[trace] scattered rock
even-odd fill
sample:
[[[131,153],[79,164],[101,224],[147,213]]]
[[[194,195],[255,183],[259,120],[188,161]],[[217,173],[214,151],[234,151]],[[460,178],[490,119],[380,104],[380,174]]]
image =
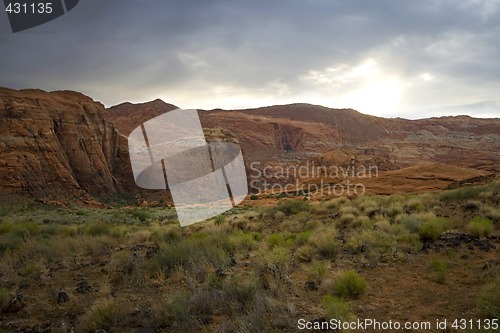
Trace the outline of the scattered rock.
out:
[[[5,308],[4,312],[9,313],[14,313],[18,312],[22,309],[27,305],[27,303],[24,298],[22,294],[18,294],[10,300],[9,304]]]
[[[78,283],[76,288],[75,291],[79,293],[87,293],[91,291],[91,288],[87,281],[83,281]]]
[[[318,287],[314,281],[306,281],[305,283],[305,287],[308,291],[309,290],[313,291],[318,290]]]
[[[58,294],[57,301],[58,304],[68,302],[69,300],[69,296],[64,290],[60,290]]]

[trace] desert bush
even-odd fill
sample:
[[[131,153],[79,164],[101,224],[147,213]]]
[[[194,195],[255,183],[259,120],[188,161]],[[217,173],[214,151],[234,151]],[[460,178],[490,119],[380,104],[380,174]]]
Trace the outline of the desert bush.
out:
[[[444,284],[448,273],[449,268],[449,264],[446,262],[439,259],[433,259],[430,264],[430,267],[434,273],[434,281],[440,284]]]
[[[482,289],[479,295],[478,304],[478,308],[480,315],[484,318],[488,318],[492,319],[496,318],[500,318],[500,276],[497,276],[493,281],[485,285]]]
[[[224,215],[219,215],[215,217],[214,220],[215,225],[222,225],[226,220]]]
[[[176,243],[164,244],[152,259],[150,268],[155,272],[159,270],[163,270],[167,273],[172,273],[177,266],[183,266],[191,269],[195,267],[199,262],[204,261],[216,267],[223,267],[229,262],[229,258],[226,252],[220,247],[210,238],[202,233],[198,233],[195,237],[184,239]]]
[[[407,212],[420,212],[425,210],[425,207],[420,198],[416,197],[412,198],[411,198],[405,203],[404,208]]]
[[[39,262],[37,258],[37,261],[33,262],[28,262],[23,268],[21,272],[21,275],[25,277],[39,278],[41,274],[46,272],[47,270],[45,265],[43,262]]]
[[[159,300],[153,305],[153,309],[155,320],[159,326],[170,326],[175,323],[182,323],[190,321],[192,319],[189,313],[189,304],[192,294],[191,292],[182,290],[176,292],[172,295],[167,295],[163,297]]]
[[[84,315],[79,318],[79,331],[84,332],[95,332],[99,330],[110,331],[119,331],[120,326],[124,323],[123,318],[126,318],[126,314],[122,303],[112,299],[106,299],[104,300],[98,300]]]
[[[373,229],[368,229],[360,232],[357,232],[351,235],[346,244],[348,248],[357,253],[364,252],[366,256],[373,260],[379,260],[388,261],[396,250],[397,246],[396,236],[387,233],[381,230]]]
[[[469,222],[467,226],[467,231],[474,236],[479,238],[482,237],[488,236],[493,232],[494,228],[493,222],[487,218],[483,217],[476,217]]]
[[[348,270],[340,273],[336,277],[334,282],[332,291],[333,295],[343,298],[357,298],[365,292],[367,285],[365,278],[359,275],[356,271],[352,270]]]
[[[10,297],[8,289],[1,287],[0,288],[0,310],[7,306],[10,300]]]
[[[295,252],[295,256],[301,261],[306,262],[310,262],[314,256],[316,252],[315,248],[308,244],[307,244],[300,246]]]
[[[383,211],[386,216],[392,219],[393,219],[397,216],[403,213],[403,206],[401,203],[397,202],[389,205],[385,208],[383,208]]]
[[[444,192],[440,195],[440,200],[445,201],[452,201],[463,200],[474,199],[481,195],[481,193],[491,191],[497,191],[500,187],[500,182],[494,182],[485,185],[475,186],[468,186],[448,191]]]
[[[376,213],[380,211],[380,207],[378,203],[373,199],[367,199],[367,197],[363,197],[366,199],[358,199],[358,206],[362,213],[366,215],[371,216]]]
[[[255,272],[253,272],[245,277],[239,277],[235,275],[231,276],[229,280],[223,287],[223,291],[226,297],[230,302],[235,303],[239,303],[244,305],[252,301],[256,295],[258,288],[259,284],[259,280]]]
[[[337,238],[337,231],[332,227],[325,227],[316,230],[313,235],[309,239],[309,243],[313,245],[317,250],[318,254],[325,258],[334,258],[338,252],[340,248],[340,244]]]
[[[101,221],[97,221],[99,222],[89,222],[85,224],[78,226],[77,231],[80,234],[84,234],[92,236],[96,236],[109,235],[111,234],[112,226],[108,223]]]
[[[498,227],[500,224],[500,208],[498,207],[486,206],[481,209],[480,214],[485,217],[489,219],[495,223]]]
[[[276,207],[277,210],[282,212],[287,216],[289,216],[297,214],[304,211],[309,211],[311,207],[308,203],[302,200],[286,200],[284,201],[279,203]]]
[[[329,295],[324,295],[321,300],[321,304],[325,312],[325,318],[328,320],[336,319],[345,322],[351,320],[353,316],[349,303],[345,300],[341,298],[336,297]]]
[[[4,253],[5,251],[9,250],[13,250],[17,248],[21,245],[23,241],[20,237],[13,235],[0,234],[0,255]]]
[[[288,277],[290,273],[290,265],[289,261],[290,253],[288,249],[280,246],[276,246],[270,251],[262,249],[258,252],[254,262],[255,268],[256,266],[256,271],[262,274],[269,271],[273,274],[276,279],[282,280]]]
[[[339,224],[344,227],[350,226],[351,225],[356,221],[356,217],[355,215],[350,213],[345,213],[347,214],[342,214],[340,218],[339,219]]]
[[[129,212],[130,216],[131,216],[137,219],[142,222],[144,222],[148,220],[149,219],[151,219],[152,215],[149,211],[142,209],[135,209],[137,210],[132,210]]]
[[[479,201],[475,200],[468,200],[463,206],[464,209],[473,211],[477,210],[481,208],[481,204]]]
[[[312,205],[313,209],[312,209],[314,214],[317,215],[323,216],[328,214],[330,211],[326,204],[322,200],[322,202],[316,205]]]
[[[253,193],[250,197],[250,200],[258,200],[258,195],[254,194]]]
[[[349,204],[348,205],[344,205],[339,208],[339,212],[341,216],[346,215],[352,215],[357,216],[359,215],[359,211],[356,207]]]
[[[328,209],[336,209],[348,203],[349,201],[350,200],[345,197],[340,197],[333,199],[326,202],[326,207],[327,205]]]
[[[312,281],[316,283],[316,285],[320,285],[328,271],[328,266],[325,262],[316,260],[313,260],[308,269],[307,278],[308,281]]]
[[[227,253],[233,255],[239,251],[243,251],[247,252],[256,248],[257,242],[261,240],[262,236],[256,232],[245,233],[241,231],[236,231],[228,234],[223,234],[219,236],[217,240],[216,240]]]
[[[404,253],[412,254],[416,253],[421,250],[423,245],[419,235],[411,232],[401,225],[393,225],[392,228],[392,234],[396,236],[397,248],[400,251]]]
[[[423,241],[433,241],[437,240],[440,236],[446,229],[450,228],[451,224],[449,220],[445,218],[437,217],[423,222],[419,229],[418,233]]]
[[[305,231],[293,234],[294,238],[293,236],[295,246],[299,246],[303,245],[307,243],[312,234],[312,231],[310,230],[306,230],[308,231]]]
[[[27,238],[38,235],[40,231],[40,225],[32,222],[22,221],[16,221],[15,223],[9,222],[5,222],[0,224],[0,235],[5,234],[9,234],[23,238]]]
[[[284,238],[283,234],[279,233],[275,233],[268,236],[266,240],[268,244],[269,244],[271,248],[284,245]]]

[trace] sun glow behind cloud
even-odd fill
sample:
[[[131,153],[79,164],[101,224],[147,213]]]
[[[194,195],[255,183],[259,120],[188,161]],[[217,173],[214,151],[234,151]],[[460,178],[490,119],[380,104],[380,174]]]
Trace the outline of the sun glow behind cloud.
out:
[[[301,77],[302,81],[310,86],[310,91],[305,94],[307,99],[316,104],[329,105],[334,105],[341,108],[353,108],[365,113],[377,115],[387,115],[394,114],[399,106],[404,94],[406,84],[402,79],[382,68],[375,59],[369,58],[360,63],[353,66],[343,64],[327,68],[323,70],[314,70]]]

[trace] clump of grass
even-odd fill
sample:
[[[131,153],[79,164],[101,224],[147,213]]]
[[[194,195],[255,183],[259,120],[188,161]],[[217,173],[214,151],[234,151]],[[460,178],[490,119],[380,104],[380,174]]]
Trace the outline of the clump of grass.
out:
[[[344,299],[336,297],[329,295],[324,295],[321,300],[321,304],[325,311],[325,318],[328,320],[336,319],[344,322],[350,320],[353,316],[349,303]]]
[[[257,268],[260,273],[263,273],[270,270],[276,279],[281,280],[287,278],[290,273],[289,259],[290,253],[288,249],[283,247],[278,246],[269,251],[261,251],[259,252],[255,262]]]
[[[159,300],[153,307],[154,315],[156,321],[159,325],[164,326],[170,326],[176,322],[179,323],[184,323],[190,321],[191,317],[189,313],[190,301],[192,296],[191,292],[185,291],[178,291],[173,295],[168,295]]]
[[[327,206],[329,209],[333,209],[341,207],[343,205],[347,204],[349,201],[350,200],[346,197],[342,196],[331,200],[327,201]]]
[[[89,222],[83,225],[78,226],[77,231],[78,233],[93,236],[97,236],[110,235],[112,230],[112,226],[108,223],[101,221],[97,221],[99,222]]]
[[[365,292],[367,285],[366,279],[353,270],[349,270],[340,273],[335,279],[333,286],[333,295],[343,298],[348,298],[352,299],[357,298]]]
[[[0,288],[0,310],[1,310],[7,306],[10,300],[10,297],[8,289],[1,287]]]
[[[426,209],[420,198],[412,198],[408,200],[404,206],[405,210],[409,212],[420,212]]]
[[[97,302],[80,318],[79,322],[80,330],[86,332],[94,332],[99,330],[110,331],[117,331],[119,328],[121,323],[126,315],[122,303],[112,299],[105,299]]]
[[[366,254],[366,256],[373,260],[377,260],[381,259],[384,261],[388,261],[397,248],[397,244],[396,237],[379,229],[368,229],[353,234],[347,241],[347,247],[356,252],[357,253],[361,252]]]
[[[250,302],[255,298],[258,287],[259,280],[256,274],[253,272],[246,277],[239,277],[235,275],[231,276],[228,282],[223,286],[223,290],[225,294],[230,301],[234,303],[239,303],[244,305]]]
[[[316,252],[315,248],[309,244],[305,244],[305,245],[300,246],[295,252],[296,257],[301,261],[306,262],[310,262],[313,258]]]
[[[308,273],[307,276],[307,280],[310,281],[314,282],[316,285],[320,285],[323,280],[324,277],[328,270],[328,266],[325,262],[316,260],[314,260],[309,267]]]
[[[449,264],[443,260],[437,259],[436,258],[431,261],[430,266],[435,275],[434,277],[434,281],[440,284],[444,284],[446,280],[447,274],[448,276]]]
[[[317,250],[320,255],[325,258],[335,258],[339,250],[340,245],[337,239],[337,231],[332,227],[327,227],[316,230],[315,232],[309,239],[310,244],[312,244]]]
[[[274,233],[276,234],[272,234],[267,237],[267,242],[271,248],[278,246],[280,246],[284,244],[284,238],[283,234],[279,233]]]
[[[287,216],[289,216],[297,214],[304,211],[309,211],[311,208],[309,204],[305,201],[301,200],[286,200],[284,201],[279,203],[276,207],[277,210],[282,212],[283,213]]]
[[[445,218],[437,217],[423,222],[419,229],[418,233],[423,241],[433,241],[437,240],[444,231],[450,228],[451,224],[449,220]]]
[[[482,237],[488,236],[493,232],[494,228],[493,222],[487,218],[483,217],[476,217],[469,222],[467,226],[467,231],[472,235],[479,238]]]
[[[489,192],[489,191],[493,192],[497,191],[500,187],[500,182],[494,182],[485,185],[475,186],[468,186],[448,191],[445,192],[440,195],[440,201],[450,201],[465,200],[474,199],[481,195],[484,192]]]
[[[215,217],[214,220],[215,225],[223,225],[221,224],[225,223],[225,216],[221,215],[219,215]]]
[[[142,222],[144,222],[148,220],[149,219],[151,219],[152,215],[149,211],[142,209],[137,209],[129,212],[130,215],[135,218]]]
[[[486,206],[481,209],[480,214],[484,215],[483,216],[488,218],[494,222],[498,227],[500,224],[500,208],[498,207]]]
[[[482,317],[491,319],[496,318],[500,318],[500,276],[497,276],[493,281],[487,284],[483,287],[478,300],[478,309]]]
[[[191,237],[175,243],[163,244],[158,253],[152,258],[151,265],[151,269],[155,272],[161,270],[166,273],[170,273],[174,271],[176,267],[181,266],[188,268],[195,268],[199,262],[205,262],[217,267],[224,267],[229,261],[228,253],[209,236],[206,236],[202,233],[197,233],[195,237]]]

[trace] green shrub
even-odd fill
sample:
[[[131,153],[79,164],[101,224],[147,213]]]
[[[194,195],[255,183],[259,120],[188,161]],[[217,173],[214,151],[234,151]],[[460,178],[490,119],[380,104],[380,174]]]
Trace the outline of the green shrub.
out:
[[[318,285],[320,285],[322,281],[328,270],[328,266],[325,262],[321,261],[314,260],[309,267],[307,278],[308,281],[312,281],[316,283]]]
[[[467,231],[474,236],[479,238],[480,237],[488,236],[493,232],[494,228],[493,222],[487,218],[483,217],[476,217],[469,222],[467,227]]]
[[[83,225],[78,226],[78,230],[77,228],[78,233],[94,236],[110,235],[111,233],[112,226],[108,223],[101,221],[97,222],[89,222]]]
[[[353,316],[349,303],[345,300],[340,298],[334,297],[330,295],[327,295],[321,298],[321,304],[325,311],[325,318],[328,320],[336,319],[345,322],[350,320]]]
[[[500,318],[500,276],[497,276],[492,282],[487,284],[483,287],[481,292],[479,296],[478,304],[478,308],[480,315],[484,318],[488,318],[492,319],[496,318]]]
[[[281,202],[277,205],[276,209],[282,212],[287,216],[294,215],[304,211],[309,211],[311,207],[308,203],[302,200],[288,200]]]
[[[170,326],[175,323],[181,323],[186,322],[192,319],[189,313],[189,303],[192,296],[191,292],[185,291],[178,291],[171,295],[166,295],[161,299],[153,306],[154,312],[155,321],[159,324],[163,326]]]
[[[258,196],[256,194],[252,194],[250,197],[250,200],[258,200]]]
[[[315,248],[308,244],[306,244],[301,246],[296,250],[295,255],[300,261],[305,262],[310,262],[313,258],[316,252]]]
[[[422,240],[427,241],[433,241],[437,240],[440,236],[446,229],[450,228],[451,224],[449,220],[445,218],[437,217],[423,222],[421,226],[418,233]]]
[[[448,191],[445,192],[440,195],[440,200],[445,201],[453,201],[462,200],[475,199],[482,194],[481,193],[490,191],[493,192],[497,191],[500,187],[500,182],[494,182],[485,185],[475,186],[468,186]]]
[[[316,248],[319,254],[325,258],[334,258],[340,249],[340,245],[337,239],[337,231],[332,227],[326,227],[321,229],[317,229],[313,235],[309,238],[309,242]]]
[[[280,233],[274,233],[276,234],[272,234],[267,237],[267,241],[271,248],[278,246],[280,246],[284,244],[284,238],[282,234]]]
[[[10,300],[10,297],[8,289],[1,287],[0,288],[0,310],[7,306]]]
[[[154,272],[161,270],[168,273],[174,271],[176,267],[181,266],[192,269],[197,267],[201,262],[205,262],[211,264],[215,267],[221,267],[225,265],[230,261],[227,253],[224,249],[208,236],[204,236],[200,238],[197,237],[184,239],[176,243],[163,244],[163,245],[158,252],[152,259],[151,266]],[[199,233],[198,234],[203,235],[203,233]]]
[[[152,217],[152,215],[149,211],[145,210],[137,209],[138,210],[133,210],[129,212],[130,215],[135,218],[142,222],[144,222]]]
[[[333,289],[333,295],[344,298],[356,298],[365,292],[367,285],[365,278],[361,276],[354,270],[348,270],[340,273],[336,278],[334,282]]]
[[[219,215],[215,217],[214,220],[215,225],[222,225],[225,221],[225,216],[221,215]]]
[[[238,277],[234,275],[228,281],[223,287],[224,292],[231,302],[237,302],[235,303],[245,304],[253,300],[256,295],[259,280],[255,273],[253,272],[248,275],[244,277]]]
[[[369,257],[374,260],[384,259],[384,261],[387,261],[388,257],[394,253],[397,247],[396,236],[387,233],[382,230],[376,229],[368,229],[353,234],[347,241],[347,247],[356,252],[364,252]]]
[[[440,284],[444,284],[448,273],[449,268],[449,264],[447,262],[437,259],[433,259],[430,264],[430,268],[432,269],[435,274],[434,280],[438,283]]]
[[[411,199],[407,201],[407,202],[404,206],[405,209],[410,212],[420,212],[424,210],[425,208],[425,207],[420,198],[411,198]]]

